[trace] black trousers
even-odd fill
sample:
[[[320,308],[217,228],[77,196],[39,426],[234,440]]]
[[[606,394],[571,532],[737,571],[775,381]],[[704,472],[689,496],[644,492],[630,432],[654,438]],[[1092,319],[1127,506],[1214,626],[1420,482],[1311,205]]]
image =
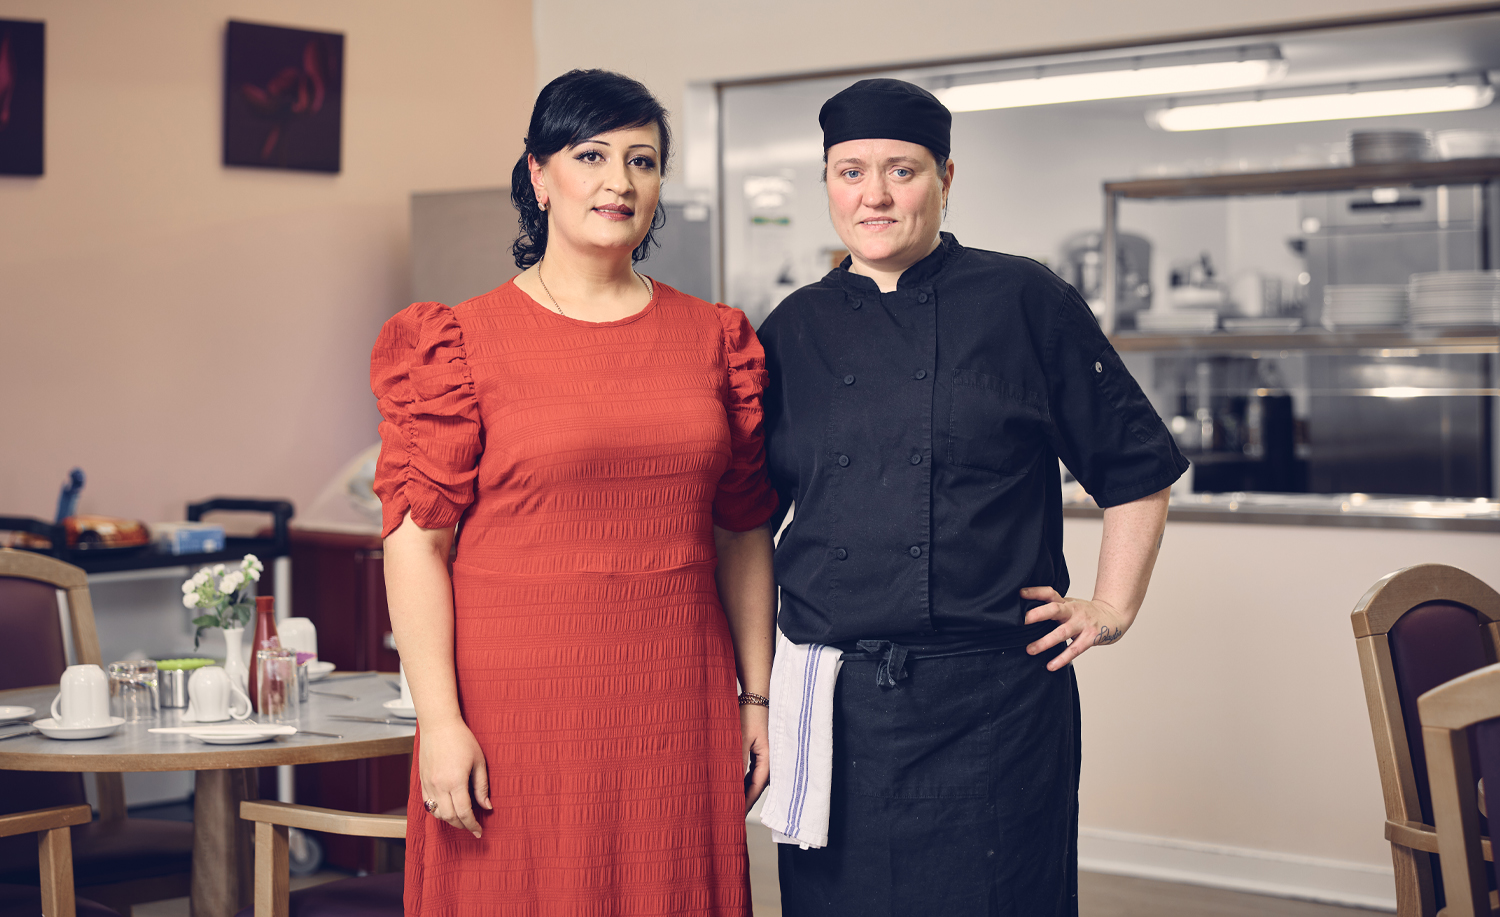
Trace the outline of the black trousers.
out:
[[[1077,915],[1077,824],[1080,747],[1078,694],[1072,666],[1050,673],[1044,666],[1062,647],[1032,657],[1019,647],[960,655],[906,659],[906,676],[887,688],[877,685],[875,657],[846,657],[835,694],[833,788],[828,847],[808,850],[778,844],[783,913],[788,917],[947,915],[985,917],[1073,917]]]

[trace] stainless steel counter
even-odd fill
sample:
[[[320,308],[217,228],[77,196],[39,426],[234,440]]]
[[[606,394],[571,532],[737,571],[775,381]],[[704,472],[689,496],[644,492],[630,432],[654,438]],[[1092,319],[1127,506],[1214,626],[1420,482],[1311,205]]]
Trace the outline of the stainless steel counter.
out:
[[[1414,497],[1378,497],[1362,494],[1323,495],[1254,493],[1195,494],[1171,497],[1170,522],[1206,522],[1488,532],[1500,533],[1500,501],[1479,499],[1422,499]],[[1064,516],[1079,518],[1101,518],[1102,511],[1086,500],[1065,505]]]

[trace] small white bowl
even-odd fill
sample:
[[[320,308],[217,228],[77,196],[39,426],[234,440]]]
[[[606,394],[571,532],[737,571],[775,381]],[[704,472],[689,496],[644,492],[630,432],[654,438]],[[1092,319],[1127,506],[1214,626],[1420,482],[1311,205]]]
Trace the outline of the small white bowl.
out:
[[[404,704],[400,698],[385,702],[382,706],[387,710],[398,717],[407,718],[415,718],[417,714],[413,705]]]

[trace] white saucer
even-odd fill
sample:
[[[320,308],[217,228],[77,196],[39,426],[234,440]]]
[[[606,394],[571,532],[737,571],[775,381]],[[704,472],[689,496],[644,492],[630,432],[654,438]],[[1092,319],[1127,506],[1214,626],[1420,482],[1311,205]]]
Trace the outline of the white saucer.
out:
[[[48,738],[63,740],[93,739],[107,736],[115,732],[126,720],[122,717],[111,717],[110,725],[85,727],[61,727],[51,718],[39,719],[32,724]]]
[[[382,706],[396,716],[404,718],[415,718],[417,714],[413,705],[404,705],[401,700],[398,698],[383,703]]]
[[[22,720],[27,717],[35,713],[35,709],[24,706],[0,706],[0,723],[5,723]]]
[[[208,744],[225,745],[231,745],[254,744],[269,741],[277,737],[273,734],[255,733],[188,733],[191,737]]]
[[[320,660],[314,660],[306,664],[308,672],[309,681],[314,682],[320,681],[336,670],[335,664]]]

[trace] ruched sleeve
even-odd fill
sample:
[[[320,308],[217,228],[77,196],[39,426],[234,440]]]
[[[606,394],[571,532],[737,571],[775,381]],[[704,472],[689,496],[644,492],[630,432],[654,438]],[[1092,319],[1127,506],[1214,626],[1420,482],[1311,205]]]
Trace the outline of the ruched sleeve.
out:
[[[373,487],[383,506],[382,536],[390,535],[410,511],[415,522],[424,529],[445,528],[456,524],[473,497],[482,439],[480,417],[471,375],[465,356],[461,325],[451,309],[439,303],[417,303],[387,320],[374,345],[371,360],[371,384],[383,420],[378,429],[382,444]]]
[[[732,450],[730,465],[720,481],[713,505],[713,521],[716,526],[731,531],[747,531],[765,523],[776,509],[778,499],[768,480],[765,465],[764,430],[762,396],[768,380],[763,350],[743,311],[722,304],[717,307],[722,326],[728,377],[725,399]]]

